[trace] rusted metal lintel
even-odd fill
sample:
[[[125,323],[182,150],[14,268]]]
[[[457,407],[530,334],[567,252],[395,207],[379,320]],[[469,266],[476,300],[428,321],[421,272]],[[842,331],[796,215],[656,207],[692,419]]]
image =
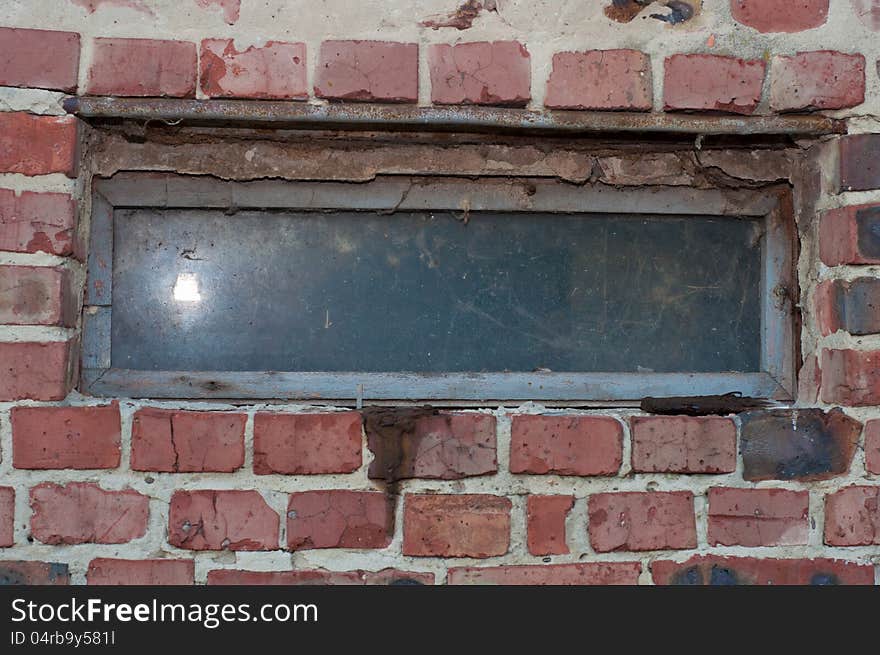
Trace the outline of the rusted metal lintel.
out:
[[[73,97],[63,102],[66,111],[90,122],[113,120],[162,121],[173,124],[245,125],[274,128],[376,130],[451,131],[481,133],[499,132],[586,133],[637,133],[715,135],[767,135],[818,136],[846,133],[846,122],[819,115],[737,116],[694,114],[565,111],[535,111],[520,109],[476,107],[425,107],[367,104],[336,104],[320,105],[280,101],[213,100],[94,97]]]

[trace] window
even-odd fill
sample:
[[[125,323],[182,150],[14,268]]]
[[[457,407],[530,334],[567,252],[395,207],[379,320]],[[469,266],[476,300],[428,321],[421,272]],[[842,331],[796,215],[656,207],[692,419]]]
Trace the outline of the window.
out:
[[[730,393],[790,399],[793,385],[792,242],[786,190],[723,190],[665,187],[618,188],[523,178],[380,177],[367,183],[260,181],[236,183],[213,178],[143,173],[120,173],[94,183],[83,374],[84,389],[91,394],[142,397],[281,398],[319,400],[540,401],[627,401],[649,396],[706,395]]]

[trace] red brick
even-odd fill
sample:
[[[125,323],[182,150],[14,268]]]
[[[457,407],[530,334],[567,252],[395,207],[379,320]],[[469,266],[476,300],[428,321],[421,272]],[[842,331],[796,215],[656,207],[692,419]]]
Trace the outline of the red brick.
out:
[[[791,2],[780,2],[776,0],[730,0],[733,18],[739,22],[764,33],[773,32],[798,32],[815,28],[825,24],[828,14],[830,0],[798,0]]]
[[[835,585],[872,585],[874,577],[873,565],[830,559],[766,559],[708,556],[696,556],[680,563],[667,560],[654,561],[651,566],[654,583],[658,585]]]
[[[808,543],[809,527],[809,495],[807,491],[793,491],[778,489],[756,489],[710,488],[708,495],[709,504],[708,517],[708,540],[711,545],[737,545],[751,547],[764,546],[804,545]]]
[[[0,250],[19,252],[35,252],[42,251],[52,254],[66,256],[72,253],[73,232],[75,221],[75,205],[72,198],[68,194],[50,193],[23,192],[18,197],[13,190],[0,189]]]
[[[820,284],[816,291],[816,303],[817,321],[823,335],[829,335],[839,330],[843,330],[857,336],[880,333],[880,279],[866,277],[862,277],[851,280],[827,280]]]
[[[865,455],[867,472],[875,474],[880,474],[880,419],[876,419],[867,422],[865,426]]]
[[[74,326],[76,319],[77,299],[74,295],[71,286],[70,274],[66,269],[58,268],[23,266],[0,266],[0,324],[27,325]]]
[[[428,60],[430,73],[432,102],[436,104],[468,104],[522,107],[526,105],[531,97],[530,87],[531,83],[530,55],[524,46],[516,41],[483,42],[461,43],[455,45],[435,44],[429,46]]]
[[[592,562],[586,563],[547,565],[530,565],[487,567],[462,567],[450,568],[447,583],[451,585],[630,585],[637,585],[642,566],[639,562]]]
[[[871,406],[880,404],[880,351],[832,350],[826,349],[822,351],[821,370],[821,396],[823,403],[838,404],[849,406]]]
[[[46,544],[59,545],[90,543],[109,544],[125,543],[141,537],[146,533],[149,514],[149,498],[131,489],[116,491],[104,490],[93,483],[73,482],[63,486],[52,483],[43,483],[30,490],[30,504],[33,511],[31,519],[31,532],[34,538]]]
[[[0,586],[9,585],[27,585],[31,586],[42,585],[70,585],[69,573],[67,564],[53,563],[34,561],[10,561],[0,561]]]
[[[9,547],[14,545],[15,513],[15,491],[13,487],[0,487],[0,547]]]
[[[720,417],[633,417],[631,421],[632,439],[632,464],[635,472],[692,473],[726,473],[736,471],[736,427],[731,419]]]
[[[197,61],[197,49],[194,43],[166,40],[119,38],[95,38],[94,42],[92,60],[86,85],[86,93],[96,95],[195,97]]]
[[[249,571],[233,569],[220,569],[208,571],[207,585],[245,585],[249,586],[268,585],[385,585],[393,586],[424,585],[435,585],[434,574],[429,573],[402,571],[388,568],[375,572],[359,570],[347,571],[307,570],[272,571]]]
[[[664,102],[666,110],[695,110],[718,111],[748,115],[754,113],[760,101],[765,73],[765,63],[761,60],[745,60],[724,56],[701,54],[675,55],[665,60]]]
[[[880,545],[880,486],[851,486],[826,496],[825,509],[825,544],[832,546],[857,546]]]
[[[566,540],[566,517],[573,507],[575,500],[574,496],[566,495],[552,496],[530,495],[527,500],[527,539],[528,549],[531,554],[537,556],[567,554],[569,551]]]
[[[779,56],[774,58],[771,68],[770,104],[773,111],[796,111],[808,109],[830,110],[857,106],[865,101],[865,57],[860,54],[846,54],[834,51],[799,52],[796,56]]]
[[[195,491],[176,491],[170,500],[168,540],[171,545],[192,550],[221,550],[242,551],[275,550],[279,548],[280,523],[278,514],[273,511],[257,491],[247,490],[199,490]]]
[[[49,89],[68,92],[76,91],[80,53],[80,34],[70,32],[9,28],[0,28],[0,86],[29,87]]]
[[[544,105],[549,108],[570,109],[651,111],[653,105],[653,92],[650,56],[637,50],[619,49],[615,50],[597,50],[582,52],[562,52],[554,55]]]
[[[404,479],[414,478],[451,480],[497,472],[496,423],[494,416],[475,413],[454,413],[415,409],[396,409],[374,408],[365,412],[364,421],[368,446],[374,456],[367,475],[372,479],[381,479],[391,483]]]
[[[840,191],[862,191],[880,189],[880,134],[856,134],[842,137],[838,139],[840,168],[839,175]],[[873,242],[880,240],[880,235],[875,232],[873,236]],[[879,256],[876,251],[872,254],[875,258]],[[873,221],[879,220],[874,214]]]
[[[377,41],[326,41],[321,44],[314,91],[316,96],[331,100],[397,102],[415,103],[418,99],[418,44]]]
[[[169,472],[232,472],[244,465],[244,431],[247,418],[245,414],[222,412],[209,412],[166,410],[147,408],[138,411],[133,418],[131,444],[131,466],[133,470]]]
[[[851,0],[852,9],[863,24],[873,31],[880,31],[880,0]]]
[[[87,574],[87,584],[92,585],[140,585],[145,586],[168,585],[194,585],[194,560],[170,559],[132,560],[105,558],[96,558],[89,563]]]
[[[22,112],[0,112],[0,173],[18,173],[29,176],[57,173],[62,173],[69,177],[75,177],[77,165],[77,120],[71,117],[37,116]]]
[[[241,0],[196,0],[198,5],[203,8],[215,7],[222,10],[225,22],[229,25],[233,25],[239,20],[240,12]]]
[[[880,205],[860,205],[831,210],[823,214],[820,223],[819,248],[820,259],[828,266],[835,266],[843,264],[880,264]]]
[[[262,47],[252,46],[240,51],[236,49],[232,39],[210,39],[202,41],[200,63],[202,92],[209,97],[234,97],[256,99],[308,99],[305,43],[269,41]]]
[[[339,490],[296,492],[290,495],[287,516],[287,545],[290,550],[331,548],[378,549],[387,547],[391,542],[394,529],[394,497],[382,493]]]
[[[697,546],[693,495],[690,491],[674,492],[630,492],[593,494],[588,498],[589,532],[591,545],[597,552],[666,550],[695,548]]]
[[[492,495],[476,494],[448,495],[410,494],[405,497],[403,555],[433,557],[466,557],[483,558],[502,555],[508,551],[510,540],[510,519],[511,503],[509,499]]]
[[[319,474],[350,473],[359,469],[362,464],[362,423],[360,414],[356,412],[340,412],[317,414],[289,414],[257,413],[254,422],[254,473],[259,474]]]
[[[44,343],[18,342],[16,343],[0,343],[0,401],[9,401],[26,399],[43,400],[60,400],[66,397],[68,389],[68,374],[70,342],[50,342]]]
[[[609,417],[517,415],[512,418],[510,467],[511,473],[550,474],[579,476],[616,475],[622,463],[622,426],[618,420]]]
[[[13,467],[21,469],[111,469],[119,467],[121,454],[121,422],[118,401],[110,405],[90,407],[16,407],[11,409],[11,419],[13,439]]]

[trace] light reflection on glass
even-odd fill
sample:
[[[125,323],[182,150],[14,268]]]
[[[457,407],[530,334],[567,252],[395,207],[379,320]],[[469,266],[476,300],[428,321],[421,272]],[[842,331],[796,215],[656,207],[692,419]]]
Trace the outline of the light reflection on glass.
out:
[[[201,302],[201,297],[199,290],[197,276],[194,274],[182,273],[178,275],[173,291],[174,299],[179,302]]]

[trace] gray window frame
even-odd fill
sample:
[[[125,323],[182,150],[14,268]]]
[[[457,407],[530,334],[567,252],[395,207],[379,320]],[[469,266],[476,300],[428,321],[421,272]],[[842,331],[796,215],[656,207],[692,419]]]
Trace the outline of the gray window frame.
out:
[[[427,401],[437,404],[530,400],[564,404],[629,403],[648,397],[712,395],[736,392],[749,396],[788,401],[794,397],[796,340],[796,242],[789,189],[786,185],[756,189],[704,189],[664,186],[624,188],[588,184],[579,186],[542,178],[485,178],[477,180],[442,177],[382,176],[360,185],[342,182],[266,180],[235,182],[210,177],[122,171],[109,178],[94,179],[84,315],[81,390],[90,395],[141,398],[284,400],[349,403],[369,401]],[[176,208],[307,210],[321,209],[416,210],[460,210],[465,206],[474,211],[580,212],[589,213],[703,215],[762,218],[766,221],[766,244],[763,261],[761,373],[469,373],[425,374],[399,373],[142,371],[111,368],[110,362],[112,305],[113,219],[115,209]]]

